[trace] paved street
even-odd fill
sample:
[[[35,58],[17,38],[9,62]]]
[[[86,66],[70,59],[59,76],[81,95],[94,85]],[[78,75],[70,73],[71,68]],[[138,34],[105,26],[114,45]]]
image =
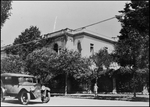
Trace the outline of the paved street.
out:
[[[108,100],[104,100],[88,99],[81,99],[71,98],[55,97],[51,97],[51,101],[50,102],[45,104],[41,103],[40,99],[29,101],[31,102],[27,105],[32,106],[149,106],[149,102],[139,102],[123,101]],[[8,99],[7,97],[6,101],[1,103],[1,106],[24,106],[20,104],[17,99],[10,99],[10,98]]]

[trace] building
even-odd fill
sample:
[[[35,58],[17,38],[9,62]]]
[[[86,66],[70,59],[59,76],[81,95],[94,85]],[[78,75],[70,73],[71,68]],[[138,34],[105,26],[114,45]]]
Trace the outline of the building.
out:
[[[59,52],[61,49],[66,48],[70,50],[74,50],[80,52],[83,57],[88,57],[96,52],[97,52],[101,49],[105,47],[107,48],[109,53],[111,53],[114,49],[114,45],[117,41],[111,38],[105,37],[99,34],[93,33],[83,29],[78,31],[75,31],[68,28],[54,32],[50,33],[44,35],[44,38],[51,40],[52,38],[53,42],[47,43],[49,44],[48,47],[53,49],[54,50],[59,53]],[[7,56],[4,50],[4,49],[8,47],[11,47],[11,45],[9,45],[7,46],[1,47],[1,57]],[[47,42],[49,42],[48,40]]]
[[[43,36],[46,38],[53,39],[54,41],[48,46],[54,50],[59,53],[59,50],[66,48],[70,50],[75,50],[79,52],[80,52],[83,57],[88,57],[96,52],[97,52],[101,49],[105,47],[107,48],[109,53],[111,53],[114,49],[114,45],[117,41],[111,38],[105,37],[101,35],[87,31],[87,30],[74,31],[70,29],[66,28],[52,33],[49,33]]]
[[[114,49],[114,45],[117,41],[111,38],[106,37],[99,34],[93,33],[88,31],[84,29],[83,29],[76,31],[72,30],[68,28],[66,28],[58,31],[46,34],[45,34],[43,38],[46,39],[46,47],[50,48],[54,50],[59,53],[61,49],[68,48],[69,50],[73,50],[77,51],[81,53],[82,57],[88,57],[96,52],[97,52],[101,49],[105,47],[107,48],[109,53],[111,53]],[[1,48],[1,57],[3,57],[7,56],[7,55],[4,49],[10,46],[11,48],[11,45]],[[71,87],[71,84],[68,83],[68,87]],[[86,85],[85,87],[87,87]]]

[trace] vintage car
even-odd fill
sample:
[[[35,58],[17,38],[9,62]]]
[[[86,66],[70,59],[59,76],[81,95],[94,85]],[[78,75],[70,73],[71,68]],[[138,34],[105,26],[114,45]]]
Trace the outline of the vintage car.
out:
[[[30,75],[23,74],[9,73],[5,73],[1,74],[1,101],[4,101],[7,96],[11,97],[18,98],[18,99],[21,103],[25,105],[29,103],[30,100],[39,98],[40,97],[41,97],[41,101],[44,103],[46,103],[50,101],[50,88],[46,87],[43,85],[38,83],[37,79],[34,76]]]

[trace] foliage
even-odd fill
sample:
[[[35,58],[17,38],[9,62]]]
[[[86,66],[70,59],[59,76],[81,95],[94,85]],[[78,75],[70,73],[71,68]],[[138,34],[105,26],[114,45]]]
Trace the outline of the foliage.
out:
[[[121,18],[117,19],[121,22],[122,28],[120,32],[121,34],[119,37],[119,41],[116,47],[116,52],[119,58],[119,63],[123,66],[129,65],[131,66],[138,67],[142,68],[149,67],[149,29],[149,1],[131,1],[131,3],[127,3],[123,11],[119,11],[126,14],[125,15],[125,16]]]
[[[102,48],[104,49],[100,49],[98,53],[96,53],[90,57],[94,65],[95,64],[96,65],[95,69],[93,71],[93,77],[95,78],[101,75],[106,73],[109,68],[110,65],[113,60],[113,56],[112,58],[111,54],[108,53],[107,48]]]
[[[119,59],[118,61],[120,64],[121,65],[125,67],[126,66],[130,66],[133,72],[133,86],[136,87],[136,84],[137,86],[139,80],[142,81],[148,79],[143,79],[145,78],[150,78],[145,76],[144,77],[138,75],[143,75],[142,72],[143,70],[147,72],[145,72],[145,75],[149,75],[149,1],[144,0],[142,1],[133,1],[131,0],[131,3],[127,3],[125,6],[124,10],[123,10],[119,12],[126,14],[122,17],[120,17],[117,19],[121,22],[122,28],[120,32],[119,40],[115,48],[115,52]],[[134,87],[134,92],[135,92],[135,88]],[[148,69],[148,70],[144,70],[145,69]],[[134,94],[135,97],[135,93]]]
[[[49,80],[45,80],[49,77],[47,76],[52,76],[55,69],[56,61],[58,58],[57,53],[53,52],[50,48],[41,48],[43,49],[38,49],[27,55],[26,59],[25,70],[29,72],[31,74],[37,76],[41,79],[42,82],[45,82]]]
[[[57,67],[58,71],[59,71],[61,72],[56,72],[61,74],[64,73],[68,73],[68,74],[73,76],[75,79],[79,79],[84,77],[84,78],[88,77],[88,76],[90,72],[90,70],[89,65],[91,64],[88,58],[85,58],[81,57],[80,53],[77,52],[72,50],[62,49],[60,52],[58,61],[57,65],[58,63]]]
[[[20,57],[24,60],[29,53],[31,53],[31,52],[39,47],[42,47],[40,43],[35,41],[38,40],[42,38],[41,36],[41,32],[38,30],[40,29],[35,26],[30,26],[30,28],[24,29],[26,30],[22,32],[20,36],[19,34],[19,37],[15,39],[13,45],[7,48],[6,47],[6,52],[9,54],[10,53],[14,55],[17,55],[22,56]]]
[[[7,18],[11,15],[10,10],[13,8],[11,6],[12,0],[6,0],[8,1],[4,0],[1,0],[1,29],[4,24],[6,20],[7,19],[9,19]]]
[[[2,59],[1,60],[1,73],[6,73],[4,72],[11,73],[23,73],[24,62],[21,60],[19,56],[15,56],[11,55],[7,57],[5,57]]]
[[[30,26],[30,28],[26,28],[25,31],[21,32],[21,36],[20,34],[19,37],[15,39],[13,45],[27,43],[27,42],[35,40],[41,38],[41,32],[38,30],[40,29],[35,26]]]
[[[70,75],[74,76],[74,78],[79,79],[83,77],[87,77],[85,75],[86,73],[84,72],[89,72],[88,66],[89,62],[88,59],[84,58],[81,58],[80,54],[79,53],[74,51],[70,51],[66,49],[63,50],[58,54],[50,49],[51,48],[41,48],[43,49],[38,49],[29,54],[26,58],[26,71],[27,71],[32,74],[38,76],[40,76],[41,80],[45,81],[44,79],[49,75],[57,76],[61,74],[65,74],[68,73]]]

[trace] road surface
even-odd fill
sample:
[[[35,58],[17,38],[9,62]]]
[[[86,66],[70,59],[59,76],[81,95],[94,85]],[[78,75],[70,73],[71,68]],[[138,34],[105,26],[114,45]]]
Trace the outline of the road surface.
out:
[[[43,103],[39,100],[41,99],[31,100],[30,103],[27,105],[32,106],[149,106],[149,102],[138,102],[124,101],[108,100],[104,100],[88,99],[82,99],[72,98],[56,97],[51,97],[51,98],[50,102],[46,103]],[[6,101],[1,103],[1,106],[23,106],[25,105],[21,105],[17,99],[7,98]]]

